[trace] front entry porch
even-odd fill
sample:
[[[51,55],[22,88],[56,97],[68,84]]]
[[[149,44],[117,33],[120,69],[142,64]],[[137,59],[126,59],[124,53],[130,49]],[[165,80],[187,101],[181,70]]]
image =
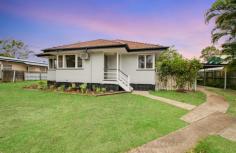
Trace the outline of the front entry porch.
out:
[[[105,53],[104,56],[104,78],[103,82],[106,83],[112,83],[117,84],[121,87],[126,91],[132,91],[133,89],[130,85],[130,76],[124,73],[120,68],[120,64],[121,60],[120,57],[121,57],[118,52],[116,53]]]

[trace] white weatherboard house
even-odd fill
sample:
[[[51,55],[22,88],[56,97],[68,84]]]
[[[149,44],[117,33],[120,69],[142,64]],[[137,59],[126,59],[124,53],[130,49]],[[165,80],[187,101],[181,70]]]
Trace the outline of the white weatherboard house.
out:
[[[55,84],[58,86],[62,84],[67,85],[71,83],[75,83],[79,85],[86,82],[90,86],[95,86],[104,87],[110,90],[123,90],[127,91],[138,90],[154,90],[156,82],[155,63],[155,59],[160,53],[168,48],[163,46],[138,42],[123,40],[107,40],[99,39],[95,40],[66,45],[45,49],[38,56],[49,58],[48,84]]]

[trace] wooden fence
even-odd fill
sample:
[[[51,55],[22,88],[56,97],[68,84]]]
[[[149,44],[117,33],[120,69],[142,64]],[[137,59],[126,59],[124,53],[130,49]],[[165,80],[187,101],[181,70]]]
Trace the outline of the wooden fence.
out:
[[[2,70],[1,72],[0,70],[1,76],[1,78],[3,82],[13,82],[17,81],[32,80],[46,80],[47,78],[47,73],[43,73],[37,72],[34,73],[21,71],[7,70]]]
[[[158,74],[158,72],[156,72],[156,90],[176,90],[177,88],[176,82],[174,77],[169,76],[169,78],[168,76],[166,80],[168,81],[165,82],[161,80]],[[184,88],[186,90],[196,90],[197,83],[196,80],[194,84],[186,84]]]

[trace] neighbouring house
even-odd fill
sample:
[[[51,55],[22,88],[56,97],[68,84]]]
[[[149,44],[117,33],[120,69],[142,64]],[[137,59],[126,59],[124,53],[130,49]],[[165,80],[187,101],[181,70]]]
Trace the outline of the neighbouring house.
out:
[[[220,55],[218,56],[214,56],[207,61],[202,61],[203,67],[198,73],[198,77],[197,81],[198,85],[210,86],[220,88],[224,88],[224,89],[228,88],[232,89],[236,89],[236,72],[235,70],[231,70],[227,68],[229,61],[227,60],[226,59],[230,56],[226,55]]]
[[[67,86],[71,83],[74,83],[78,86],[83,83],[87,83],[89,87],[94,86],[102,87],[116,91],[122,89],[126,91],[139,90],[154,90],[156,83],[155,60],[159,53],[169,48],[164,46],[159,45],[123,40],[107,40],[99,39],[90,41],[83,42],[44,49],[42,53],[37,55],[40,57],[46,57],[49,61],[49,67],[47,79],[48,81],[48,85],[53,84],[57,86],[63,85]]]
[[[18,80],[25,80],[25,73],[28,77],[28,74],[32,73],[36,73],[34,75],[38,73],[39,74],[43,73],[47,73],[48,66],[49,65],[45,63],[28,60],[19,59],[15,58],[7,57],[0,56],[0,79],[6,81],[14,81],[14,77],[17,79],[14,75],[17,74],[15,75],[19,76]]]

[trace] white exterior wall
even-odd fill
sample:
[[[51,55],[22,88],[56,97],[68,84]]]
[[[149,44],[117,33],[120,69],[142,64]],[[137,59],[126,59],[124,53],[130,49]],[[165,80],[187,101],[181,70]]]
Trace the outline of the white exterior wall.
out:
[[[63,82],[74,82],[95,83],[104,83],[104,54],[108,54],[115,53],[118,51],[120,53],[119,60],[119,66],[120,70],[130,76],[130,83],[137,84],[151,84],[155,85],[155,69],[144,70],[138,69],[138,55],[144,55],[141,53],[125,53],[125,50],[119,49],[108,49],[103,51],[106,51],[104,52],[99,50],[99,52],[90,52],[89,55],[89,60],[83,60],[83,68],[74,68],[68,69],[70,68],[63,68],[54,70],[49,70],[48,73],[48,80],[52,81]],[[115,54],[114,58],[108,60],[109,68],[115,68],[116,70],[116,56]],[[155,56],[155,54],[153,53],[144,53],[146,54]],[[74,53],[72,52],[66,52],[72,54]]]
[[[48,70],[47,75],[47,80],[50,81],[55,81],[56,79],[56,70]]]
[[[61,69],[57,69],[56,72],[56,81],[59,82],[73,82],[96,83],[101,83],[103,79],[104,71],[104,55],[101,51],[100,53],[94,53],[90,54],[90,56],[89,60],[83,60],[83,68],[75,68],[67,69],[69,68]]]
[[[120,56],[120,69],[125,73],[130,76],[130,83],[139,84],[155,84],[155,69],[149,70],[145,70],[138,69],[138,55],[140,54],[124,54]],[[153,56],[155,56],[154,53]]]

